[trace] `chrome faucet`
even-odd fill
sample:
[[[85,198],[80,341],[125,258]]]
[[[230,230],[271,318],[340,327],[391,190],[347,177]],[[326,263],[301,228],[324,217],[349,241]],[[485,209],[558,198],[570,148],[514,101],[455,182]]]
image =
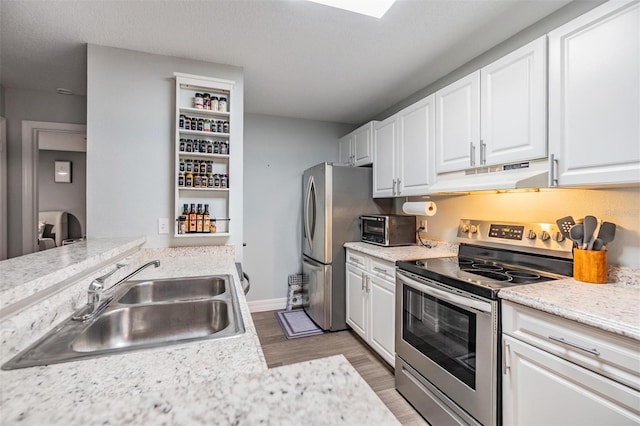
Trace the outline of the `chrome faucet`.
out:
[[[89,309],[87,313],[80,315],[73,316],[71,320],[80,321],[85,321],[93,318],[105,309],[113,299],[112,290],[113,290],[143,270],[152,265],[154,265],[156,268],[160,266],[160,260],[154,260],[143,265],[133,272],[128,275],[105,290],[104,287],[104,281],[119,269],[126,265],[118,264],[116,265],[116,269],[92,281],[88,289],[88,296],[87,305]]]

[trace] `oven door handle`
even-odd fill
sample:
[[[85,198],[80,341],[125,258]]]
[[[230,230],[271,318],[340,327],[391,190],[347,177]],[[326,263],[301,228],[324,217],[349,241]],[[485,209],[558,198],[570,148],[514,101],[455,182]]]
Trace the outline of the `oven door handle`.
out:
[[[398,273],[397,278],[405,284],[414,289],[421,292],[438,298],[439,299],[450,302],[467,309],[489,313],[492,311],[492,307],[490,303],[465,297],[459,295],[435,288],[426,284],[417,281]]]

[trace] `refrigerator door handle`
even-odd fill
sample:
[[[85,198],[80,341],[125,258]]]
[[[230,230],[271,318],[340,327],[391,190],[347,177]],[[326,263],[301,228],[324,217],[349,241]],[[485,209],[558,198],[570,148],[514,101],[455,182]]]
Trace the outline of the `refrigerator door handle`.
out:
[[[305,236],[310,248],[314,247],[313,246],[313,240],[315,231],[316,221],[316,209],[315,184],[313,176],[311,176],[308,183],[305,200],[305,216],[304,220],[305,230]],[[312,217],[312,223],[310,223],[310,214]]]

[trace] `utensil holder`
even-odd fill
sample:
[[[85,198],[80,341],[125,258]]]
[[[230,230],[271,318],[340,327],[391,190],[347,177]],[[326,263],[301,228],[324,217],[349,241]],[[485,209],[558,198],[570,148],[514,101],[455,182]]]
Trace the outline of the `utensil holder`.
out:
[[[574,279],[582,282],[598,284],[603,284],[608,282],[608,259],[606,250],[585,250],[576,248],[573,252],[574,261],[573,270],[573,275]]]

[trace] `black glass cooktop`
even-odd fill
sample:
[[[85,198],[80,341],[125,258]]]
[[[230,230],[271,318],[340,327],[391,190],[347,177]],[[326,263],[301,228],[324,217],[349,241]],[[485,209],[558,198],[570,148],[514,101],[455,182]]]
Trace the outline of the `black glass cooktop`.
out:
[[[461,245],[459,257],[426,259],[411,261],[397,261],[398,268],[415,274],[486,298],[495,299],[500,289],[526,284],[538,283],[561,278],[571,275],[572,263],[565,260],[506,251],[501,252],[493,249]]]

